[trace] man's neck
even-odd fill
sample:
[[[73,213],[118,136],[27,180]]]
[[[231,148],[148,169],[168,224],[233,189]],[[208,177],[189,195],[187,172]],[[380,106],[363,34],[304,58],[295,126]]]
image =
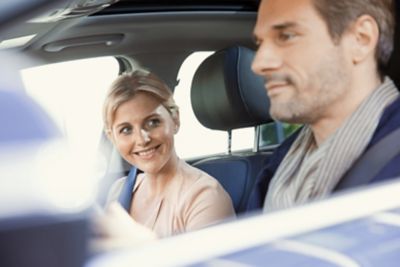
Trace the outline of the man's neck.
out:
[[[312,129],[317,146],[319,146],[325,141],[340,128],[348,117],[355,112],[355,111],[364,100],[377,88],[383,83],[378,77],[374,79],[368,79],[362,80],[358,79],[359,82],[353,84],[346,95],[345,99],[341,99],[335,103],[330,106],[323,115],[314,122],[309,124]]]

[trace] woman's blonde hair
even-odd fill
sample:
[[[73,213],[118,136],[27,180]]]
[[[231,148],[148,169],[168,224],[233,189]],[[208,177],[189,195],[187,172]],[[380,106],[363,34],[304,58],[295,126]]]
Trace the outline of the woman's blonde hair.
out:
[[[172,92],[168,86],[158,77],[154,74],[145,70],[134,70],[136,71],[124,73],[117,78],[112,84],[104,102],[103,109],[103,119],[105,131],[109,132],[116,112],[120,105],[130,100],[139,92],[145,92],[151,94],[160,100],[160,102],[169,112],[174,119],[178,116],[178,107],[175,103]]]

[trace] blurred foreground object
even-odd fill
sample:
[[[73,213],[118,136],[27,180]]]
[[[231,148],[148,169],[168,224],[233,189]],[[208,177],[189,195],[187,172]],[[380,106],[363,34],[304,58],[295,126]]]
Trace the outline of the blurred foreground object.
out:
[[[91,240],[90,248],[94,253],[106,252],[119,249],[133,248],[133,247],[146,244],[153,241],[157,240],[157,237],[155,233],[146,227],[134,221],[122,206],[117,202],[112,202],[103,213],[99,213],[97,217],[94,221],[94,228],[97,234],[97,238]]]
[[[19,77],[18,66],[8,66],[0,65],[0,170],[0,266],[14,267],[29,266],[38,266],[45,267],[49,266],[66,267],[82,266],[86,258],[86,246],[88,234],[88,209],[92,203],[95,192],[89,171],[75,162],[85,162],[77,156],[69,155],[64,139],[44,111],[30,98],[25,94]],[[3,62],[17,62],[9,59],[17,56],[8,54],[1,54]]]
[[[374,186],[367,186],[361,187],[341,193],[329,198],[293,208],[244,218],[231,223],[222,224],[172,237],[131,249],[116,251],[93,258],[85,267],[125,267],[138,266],[167,267],[184,266],[199,267],[222,266],[268,266],[291,267],[325,267],[329,266],[354,267],[376,266],[395,267],[399,266],[400,258],[400,181],[393,180]]]

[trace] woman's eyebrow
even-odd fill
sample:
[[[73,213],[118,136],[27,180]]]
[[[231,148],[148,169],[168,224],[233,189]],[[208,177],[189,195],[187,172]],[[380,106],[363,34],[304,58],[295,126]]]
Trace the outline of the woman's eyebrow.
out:
[[[130,125],[131,124],[127,122],[123,122],[118,124],[114,127],[118,128],[122,126]]]
[[[146,121],[151,118],[154,117],[160,117],[160,115],[155,111],[153,112],[142,119],[142,121]],[[122,126],[131,125],[131,123],[127,122],[122,122],[118,124],[114,127],[118,128]]]

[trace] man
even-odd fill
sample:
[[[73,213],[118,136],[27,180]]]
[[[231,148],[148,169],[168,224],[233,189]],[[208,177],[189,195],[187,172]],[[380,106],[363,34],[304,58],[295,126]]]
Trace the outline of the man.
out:
[[[264,207],[265,212],[290,207],[325,197],[333,192],[341,179],[363,153],[380,139],[400,126],[400,101],[398,91],[394,83],[383,73],[393,49],[394,21],[392,0],[262,0],[259,11],[254,33],[258,49],[252,66],[253,71],[265,78],[265,86],[271,102],[270,113],[275,119],[286,122],[304,124],[303,128],[279,147],[269,163],[259,176],[249,204],[249,210]],[[381,181],[400,174],[400,156],[395,158],[374,177],[371,182]]]

